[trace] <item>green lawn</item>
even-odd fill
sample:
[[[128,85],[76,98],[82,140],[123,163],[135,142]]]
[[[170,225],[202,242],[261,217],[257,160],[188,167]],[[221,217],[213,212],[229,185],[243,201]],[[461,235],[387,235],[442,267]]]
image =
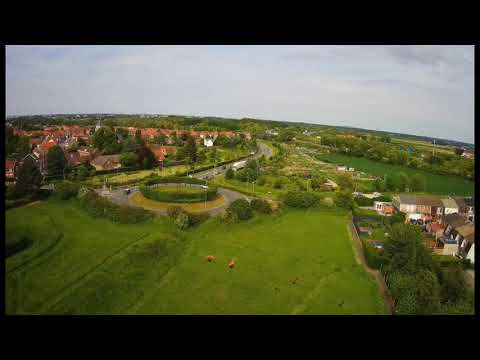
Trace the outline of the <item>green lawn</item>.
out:
[[[7,235],[28,227],[35,241],[32,247],[7,259],[6,304],[7,313],[100,314],[327,314],[384,314],[384,306],[376,284],[355,260],[351,240],[348,236],[346,215],[326,210],[297,211],[289,210],[278,216],[255,216],[252,220],[233,225],[219,224],[214,218],[199,227],[185,232],[178,231],[168,219],[157,218],[149,223],[134,225],[117,225],[103,219],[94,219],[85,214],[75,202],[50,201],[10,210],[6,214]],[[39,251],[41,242],[49,242],[58,233],[64,233],[63,238],[47,251]],[[215,264],[206,262],[205,257],[211,254],[217,257]],[[237,262],[237,267],[231,270],[226,265],[232,258]],[[291,283],[297,277],[297,284]]]
[[[446,195],[468,196],[474,194],[474,182],[458,177],[432,174],[421,170],[417,170],[402,166],[386,164],[363,158],[352,157],[339,154],[322,154],[317,157],[321,160],[327,160],[333,163],[345,165],[376,176],[383,176],[386,174],[391,174],[397,172],[403,172],[409,176],[417,173],[423,175],[426,180],[426,187],[425,192],[433,194]]]

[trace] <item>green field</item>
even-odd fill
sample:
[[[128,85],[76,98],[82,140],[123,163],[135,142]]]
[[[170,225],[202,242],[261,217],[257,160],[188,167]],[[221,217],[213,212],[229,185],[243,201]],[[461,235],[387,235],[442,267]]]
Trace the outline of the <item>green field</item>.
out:
[[[402,166],[386,164],[363,158],[352,157],[338,154],[322,154],[317,157],[321,160],[326,160],[338,164],[346,165],[373,175],[382,177],[386,174],[390,174],[398,172],[403,172],[409,176],[417,173],[423,175],[426,180],[426,187],[425,192],[433,194],[444,195],[449,195],[466,196],[474,194],[474,182],[463,178],[441,175],[432,174],[421,170],[417,170]]]
[[[9,210],[6,214],[7,239],[27,227],[34,241],[33,247],[9,257],[6,261],[6,312],[10,314],[123,314],[128,313],[153,314],[384,314],[384,305],[376,284],[355,260],[351,240],[347,232],[347,215],[326,211],[288,211],[278,216],[256,216],[251,220],[233,225],[219,224],[214,218],[197,228],[184,232],[179,232],[167,218],[158,218],[148,223],[133,225],[117,225],[103,219],[92,218],[85,214],[76,203],[51,200],[30,206]],[[207,263],[204,257],[211,254],[217,257],[216,263]],[[238,265],[231,271],[226,265],[233,258]],[[53,241],[60,232],[64,236],[57,242]],[[297,277],[297,284],[291,283]]]

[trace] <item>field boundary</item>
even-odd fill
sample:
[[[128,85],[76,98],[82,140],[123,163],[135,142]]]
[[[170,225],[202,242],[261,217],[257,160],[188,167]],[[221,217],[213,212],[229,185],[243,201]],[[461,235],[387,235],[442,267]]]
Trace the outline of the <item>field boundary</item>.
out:
[[[358,263],[358,259],[365,270],[366,271],[373,276],[381,291],[384,302],[388,307],[389,312],[392,316],[394,313],[394,302],[382,275],[380,271],[370,268],[366,262],[364,250],[364,246],[360,238],[352,221],[350,219],[348,226],[349,232],[353,241],[355,256]]]

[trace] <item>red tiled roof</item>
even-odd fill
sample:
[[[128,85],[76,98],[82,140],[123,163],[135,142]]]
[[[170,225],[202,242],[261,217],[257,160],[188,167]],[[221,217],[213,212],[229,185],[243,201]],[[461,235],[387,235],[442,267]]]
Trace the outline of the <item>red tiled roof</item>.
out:
[[[15,161],[9,160],[7,160],[5,161],[6,171],[13,170],[15,166]]]

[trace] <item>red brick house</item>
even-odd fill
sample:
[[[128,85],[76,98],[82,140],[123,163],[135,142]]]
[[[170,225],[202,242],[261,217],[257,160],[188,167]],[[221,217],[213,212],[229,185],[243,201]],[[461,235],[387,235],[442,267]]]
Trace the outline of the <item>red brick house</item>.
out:
[[[6,160],[5,163],[5,174],[6,178],[11,179],[15,179],[16,169],[16,161],[8,160]]]

